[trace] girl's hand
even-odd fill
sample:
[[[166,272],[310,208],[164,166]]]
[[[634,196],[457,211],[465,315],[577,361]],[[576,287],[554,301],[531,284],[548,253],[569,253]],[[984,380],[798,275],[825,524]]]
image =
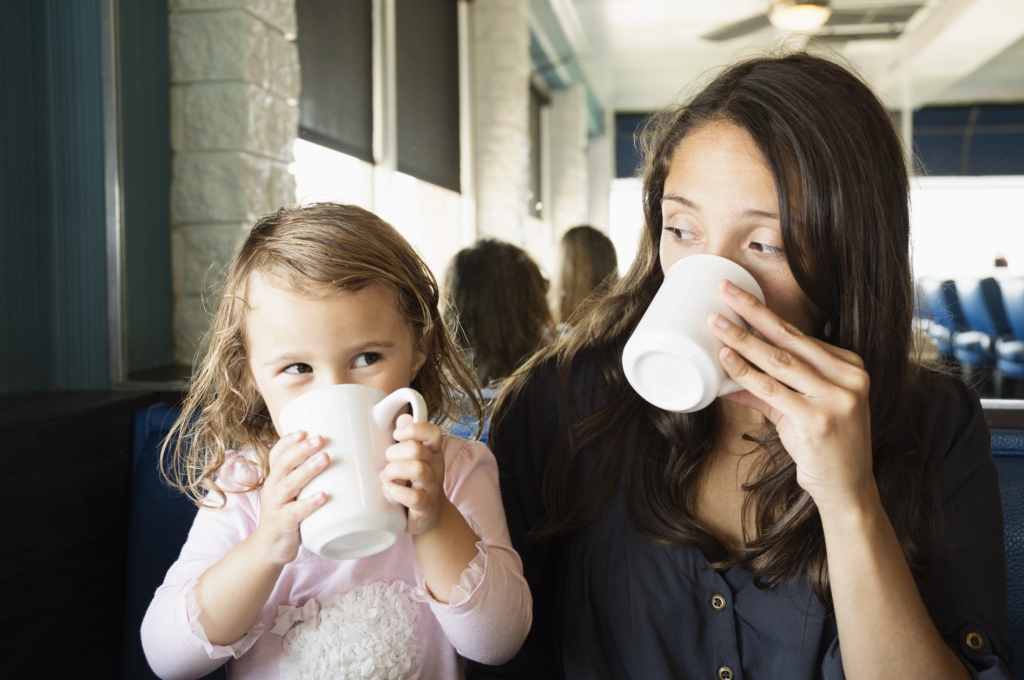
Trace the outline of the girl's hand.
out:
[[[394,501],[407,507],[408,522],[406,532],[414,536],[425,534],[437,526],[449,502],[443,490],[445,463],[441,449],[442,435],[440,428],[433,423],[414,423],[410,415],[404,414],[398,417],[393,437],[398,442],[386,449],[386,457],[389,462],[381,472],[385,493]]]
[[[754,296],[724,280],[719,287],[722,297],[761,337],[734,325],[721,315],[713,314],[708,319],[709,326],[726,347],[720,351],[720,360],[727,374],[745,389],[721,398],[758,410],[775,424],[782,443],[797,465],[797,481],[811,496],[820,509],[856,503],[874,488],[869,400],[869,377],[859,356],[806,335],[771,311]]]
[[[282,566],[291,562],[297,557],[300,542],[299,523],[314,510],[321,506],[326,500],[326,494],[321,492],[300,501],[295,499],[304,486],[327,466],[329,457],[326,451],[321,451],[324,442],[321,436],[307,437],[306,432],[298,431],[284,436],[271,450],[269,456],[270,471],[262,487],[259,523],[252,536],[262,545],[262,551],[274,564]]]

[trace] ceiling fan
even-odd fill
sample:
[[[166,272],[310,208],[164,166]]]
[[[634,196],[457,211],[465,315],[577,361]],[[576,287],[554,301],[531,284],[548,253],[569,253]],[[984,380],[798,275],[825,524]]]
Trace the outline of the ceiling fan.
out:
[[[702,39],[716,42],[727,41],[744,36],[772,25],[786,30],[814,35],[833,42],[860,39],[892,39],[899,36],[914,13],[923,7],[923,3],[912,4],[907,2],[885,6],[873,5],[832,7],[829,0],[773,0],[766,13],[753,16],[720,27],[702,36]]]

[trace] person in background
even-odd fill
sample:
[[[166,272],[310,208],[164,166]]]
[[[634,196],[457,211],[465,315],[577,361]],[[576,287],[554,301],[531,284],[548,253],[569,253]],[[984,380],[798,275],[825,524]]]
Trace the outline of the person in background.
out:
[[[468,363],[474,367],[481,385],[486,414],[499,393],[501,382],[537,350],[549,342],[553,324],[547,300],[548,282],[535,262],[525,251],[504,241],[488,238],[462,250],[453,257],[446,272],[447,301],[444,308],[445,322],[455,331],[457,340],[464,349]],[[452,432],[465,437],[472,437],[476,422],[454,424]],[[480,433],[481,441],[487,441],[487,420],[486,416]]]
[[[609,289],[618,279],[618,267],[615,249],[611,241],[605,234],[590,226],[584,225],[571,228],[563,236],[560,242],[560,260],[558,294],[558,322],[564,328],[583,302],[595,292],[599,294]]]

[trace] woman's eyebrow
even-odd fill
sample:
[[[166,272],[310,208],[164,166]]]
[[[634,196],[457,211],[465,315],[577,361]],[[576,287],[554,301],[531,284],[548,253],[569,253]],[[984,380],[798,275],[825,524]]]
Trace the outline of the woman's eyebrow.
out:
[[[690,208],[699,212],[700,210],[699,206],[695,203],[683,197],[674,195],[664,195],[662,201],[671,201]]]
[[[748,209],[743,214],[744,217],[761,218],[776,220],[780,219],[778,214],[771,212],[752,209]]]
[[[757,218],[779,220],[779,215],[773,212],[753,209],[749,209],[743,212],[743,217],[752,218]],[[672,195],[664,195],[662,201],[670,201],[699,212],[700,208],[697,204],[690,200],[680,196]]]

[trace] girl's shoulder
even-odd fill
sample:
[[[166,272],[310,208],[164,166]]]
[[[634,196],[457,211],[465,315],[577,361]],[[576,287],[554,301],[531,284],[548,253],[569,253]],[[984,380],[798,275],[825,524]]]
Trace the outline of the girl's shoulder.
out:
[[[228,450],[225,454],[225,460],[218,470],[215,481],[218,487],[227,492],[238,493],[243,493],[251,491],[261,483],[261,475],[259,465],[254,452],[250,449],[240,451]]]

